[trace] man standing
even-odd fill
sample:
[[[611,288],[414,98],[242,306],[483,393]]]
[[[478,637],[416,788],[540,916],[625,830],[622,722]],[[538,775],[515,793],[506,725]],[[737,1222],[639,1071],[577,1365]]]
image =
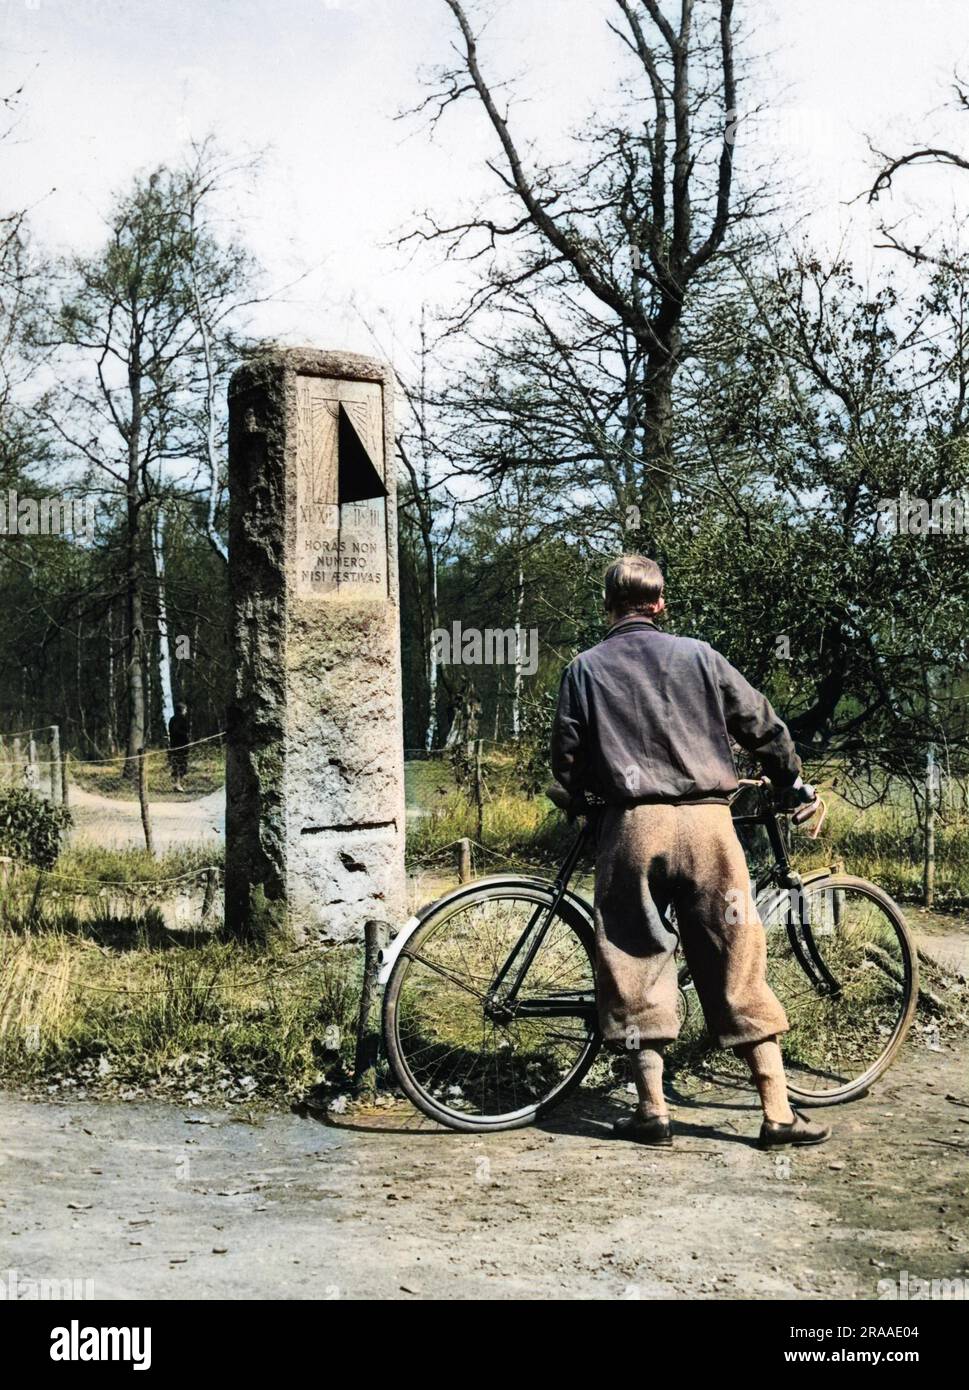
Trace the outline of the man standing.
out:
[[[179,702],[168,724],[169,746],[169,758],[174,790],[178,793],[182,791],[188,768],[188,748],[190,733],[187,705]]]
[[[610,627],[604,641],[575,658],[563,675],[553,735],[551,769],[579,808],[587,795],[605,803],[596,818],[597,848],[595,898],[598,1010],[605,1044],[630,1053],[639,1102],[636,1114],[614,1126],[616,1135],[651,1145],[669,1145],[673,1139],[663,1087],[663,1049],[679,1032],[676,946],[681,943],[712,1038],[747,1061],[763,1107],[761,1146],[819,1144],[831,1131],[791,1110],[778,1038],[789,1026],[783,1009],[767,983],[765,935],[752,900],[748,869],[727,804],[738,783],[729,738],[759,758],[779,795],[790,806],[815,801],[815,792],[801,781],[801,766],[788,730],[767,701],[718,653],[705,643],[660,632],[655,621],[665,609],[663,574],[652,559],[625,555],[606,569],[604,602]],[[664,914],[671,906],[675,913],[675,933]]]

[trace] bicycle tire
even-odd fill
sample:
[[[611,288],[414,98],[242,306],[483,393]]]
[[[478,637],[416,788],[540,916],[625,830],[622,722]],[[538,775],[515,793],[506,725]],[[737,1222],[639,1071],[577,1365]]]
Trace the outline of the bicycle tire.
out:
[[[601,1040],[597,1025],[593,1027],[575,1065],[550,1092],[518,1110],[497,1115],[474,1115],[449,1107],[419,1082],[410,1064],[400,1038],[400,996],[414,955],[450,917],[466,907],[513,896],[538,905],[552,906],[553,886],[540,880],[510,877],[490,880],[477,889],[471,886],[442,900],[432,908],[395,963],[385,989],[382,1011],[382,1029],[386,1057],[397,1083],[410,1101],[427,1117],[452,1130],[479,1134],[526,1127],[563,1101],[583,1080],[599,1051]],[[595,979],[595,940],[592,925],[572,900],[564,897],[554,916],[566,924],[584,949]]]
[[[875,884],[853,875],[838,873],[811,874],[804,880],[804,891],[816,892],[823,889],[852,891],[862,895],[878,906],[892,926],[900,946],[904,974],[902,1006],[891,1034],[875,1060],[858,1075],[838,1086],[826,1091],[809,1091],[788,1080],[788,1092],[792,1102],[807,1108],[847,1103],[864,1095],[891,1065],[903,1044],[910,1028],[918,1003],[918,959],[916,947],[900,908],[886,892]],[[762,904],[762,899],[758,899],[758,910]]]

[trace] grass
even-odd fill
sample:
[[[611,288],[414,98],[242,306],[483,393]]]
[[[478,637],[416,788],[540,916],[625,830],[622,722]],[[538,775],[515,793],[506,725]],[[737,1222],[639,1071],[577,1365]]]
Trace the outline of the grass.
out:
[[[213,917],[220,905],[222,848],[184,846],[155,858],[140,849],[110,849],[84,844],[64,850],[53,869],[39,873],[28,868],[17,868],[0,907],[0,919],[29,921],[37,911],[43,911],[49,921],[105,919],[114,912],[118,925],[115,936],[120,942],[132,935],[132,924],[151,923],[155,917],[143,915],[151,909],[163,912],[170,924],[198,921],[205,909]],[[211,868],[217,872],[216,883],[209,884],[207,873]]]
[[[154,857],[144,849],[116,849],[81,843],[64,849],[51,873],[55,879],[83,884],[107,883],[111,884],[153,885],[164,891],[166,881],[201,871],[210,866],[221,867],[223,856],[222,846],[183,845]]]
[[[151,749],[146,753],[145,763],[147,791],[150,800],[175,801],[196,799],[207,795],[225,784],[225,749],[217,740],[189,747],[187,772],[181,793],[175,791],[167,750]],[[88,792],[122,800],[136,800],[138,796],[137,779],[130,774],[123,754],[111,759],[86,762],[69,759],[69,781]]]
[[[190,845],[153,860],[145,851],[76,846],[65,851],[34,902],[33,875],[24,872],[9,889],[0,911],[0,1079],[30,1085],[70,1085],[95,1092],[245,1097],[292,1098],[322,1083],[345,1086],[352,1061],[361,964],[358,944],[328,952],[226,944],[194,922],[187,931],[168,927],[161,911],[184,886],[164,882],[219,863],[220,851]],[[921,848],[911,808],[900,794],[863,813],[831,793],[829,817],[818,842],[798,835],[796,858],[801,869],[838,862],[902,899],[917,897],[921,881]],[[522,793],[510,755],[491,753],[486,761],[482,850],[475,850],[476,873],[514,865],[548,874],[572,840],[575,830],[542,796]],[[407,855],[410,867],[453,871],[455,839],[478,839],[477,809],[468,790],[457,785],[449,762],[440,758],[408,765],[408,806],[422,813],[409,819]],[[937,836],[937,889],[940,905],[969,904],[969,819],[953,812],[940,821]],[[704,1053],[700,1038],[687,1036],[675,1061],[694,1066]],[[212,753],[199,776],[218,774],[218,756]],[[813,1024],[801,1035],[818,1041]]]
[[[455,840],[467,838],[479,845],[476,863],[483,873],[514,861],[548,865],[564,852],[576,832],[543,795],[524,795],[517,780],[513,758],[506,750],[489,750],[484,763],[484,797],[481,833],[479,837],[478,810],[470,788],[459,785],[449,760],[441,754],[432,759],[405,765],[408,808],[422,813],[408,821],[407,862],[415,868],[453,862]]]
[[[821,786],[829,810],[820,837],[815,841],[795,831],[792,850],[799,870],[841,863],[847,872],[872,880],[901,901],[917,901],[922,891],[922,842],[914,808],[908,796],[898,789],[882,803],[862,811],[852,806],[833,788]],[[513,766],[506,753],[492,754],[485,764],[486,795],[483,820],[483,864],[492,870],[511,863],[533,863],[548,869],[563,855],[575,831],[541,794],[525,795],[514,784]],[[409,824],[408,859],[412,867],[451,863],[454,841],[464,836],[477,841],[477,811],[470,793],[456,786],[447,764],[439,765],[433,795],[423,798],[421,783],[412,782],[410,803],[426,813]],[[936,903],[940,908],[969,906],[969,813],[951,808],[938,817],[936,833]],[[752,869],[767,861],[767,838],[762,835],[751,852]]]
[[[484,851],[484,862],[493,868],[501,862],[527,860],[550,865],[575,833],[561,814],[538,798],[531,799],[505,792],[489,799],[485,805],[480,846]],[[432,813],[408,825],[407,857],[409,865],[424,866],[453,859],[455,841],[466,837],[478,844],[477,810],[470,797],[459,791],[452,791],[440,800]]]
[[[873,881],[901,901],[917,901],[922,895],[922,838],[912,807],[901,796],[862,811],[851,806],[833,791],[823,790],[829,805],[828,818],[816,843],[798,835],[798,866],[808,868],[841,860],[846,871]],[[936,832],[936,906],[960,907],[969,904],[969,820],[964,813],[952,811],[939,817]]]
[[[277,949],[259,950],[221,941],[206,933],[170,933],[150,911],[136,918],[105,917],[92,920],[37,918],[29,927],[8,922],[0,931],[0,1076],[22,1084],[64,1074],[93,1089],[138,1088],[149,1094],[163,1093],[291,1098],[327,1079],[342,1081],[351,1063],[359,993],[357,951],[342,948],[323,954]]]

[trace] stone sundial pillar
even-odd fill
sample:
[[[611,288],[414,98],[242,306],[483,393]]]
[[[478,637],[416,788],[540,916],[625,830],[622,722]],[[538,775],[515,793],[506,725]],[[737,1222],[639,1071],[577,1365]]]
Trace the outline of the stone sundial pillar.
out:
[[[394,920],[404,909],[404,808],[399,606],[396,545],[396,493],[393,462],[393,374],[387,365],[357,354],[271,348],[235,372],[229,386],[229,578],[232,606],[233,689],[227,718],[226,927],[234,935],[258,934],[264,927],[281,926],[297,939],[346,939],[359,934],[367,917]]]

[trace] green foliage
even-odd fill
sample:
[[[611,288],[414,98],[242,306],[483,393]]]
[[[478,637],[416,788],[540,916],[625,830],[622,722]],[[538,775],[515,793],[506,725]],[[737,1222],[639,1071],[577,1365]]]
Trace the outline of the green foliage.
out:
[[[29,402],[30,451],[19,446],[8,470],[3,444],[11,432],[0,401],[1,480],[27,496],[53,489],[84,500],[88,523],[82,536],[24,536],[18,564],[0,572],[0,592],[5,610],[22,616],[0,632],[0,726],[58,723],[64,749],[94,759],[115,751],[142,721],[130,652],[124,651],[128,604],[141,604],[148,670],[159,668],[161,607],[166,610],[175,698],[188,702],[195,738],[221,729],[229,679],[226,568],[217,533],[224,520],[225,387],[229,372],[250,347],[242,335],[258,272],[248,251],[209,210],[232,166],[205,140],[181,163],[137,176],[104,213],[108,237],[92,255],[71,254],[46,280],[31,313],[31,344],[56,379]],[[148,681],[153,702],[136,734],[138,741],[165,742],[159,681]],[[203,458],[211,474],[210,487],[185,482],[180,462]],[[156,563],[152,536],[165,562]]]
[[[62,832],[73,822],[68,808],[57,806],[22,789],[1,789],[0,794],[0,853],[38,868],[49,869],[56,863],[60,849]]]
[[[65,879],[116,884],[165,887],[165,881],[203,870],[209,866],[220,867],[223,860],[223,848],[219,845],[184,844],[155,855],[142,848],[116,848],[76,842],[63,852],[58,863],[58,875]]]
[[[557,705],[558,686],[538,690],[534,695],[523,701],[521,735],[517,744],[513,745],[516,769],[525,789],[536,794],[542,791],[551,779],[549,764],[549,752],[553,722]]]

